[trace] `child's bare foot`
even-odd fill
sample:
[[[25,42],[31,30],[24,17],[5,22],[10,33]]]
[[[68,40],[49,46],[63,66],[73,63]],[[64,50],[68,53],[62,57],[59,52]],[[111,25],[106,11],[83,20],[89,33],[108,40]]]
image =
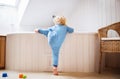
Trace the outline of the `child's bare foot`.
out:
[[[54,75],[58,75],[57,67],[53,67],[53,73]]]

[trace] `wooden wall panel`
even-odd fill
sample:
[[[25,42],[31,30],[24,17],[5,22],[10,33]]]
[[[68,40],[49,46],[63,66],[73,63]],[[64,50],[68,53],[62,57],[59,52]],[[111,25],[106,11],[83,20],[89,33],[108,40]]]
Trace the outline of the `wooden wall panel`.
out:
[[[0,36],[0,69],[4,69],[5,67],[5,60],[6,48],[6,36]]]
[[[7,35],[7,45],[6,64],[6,68],[10,70],[28,71],[51,71],[51,50],[47,42],[47,38],[44,36],[40,34],[36,34],[32,33],[34,34],[11,34]],[[96,33],[76,33],[72,34],[68,34],[64,42],[60,51],[59,71],[68,72],[94,72],[96,71],[98,67],[95,66],[97,66],[96,63],[98,63],[98,60],[96,56],[99,54],[99,48],[98,44],[97,35]]]

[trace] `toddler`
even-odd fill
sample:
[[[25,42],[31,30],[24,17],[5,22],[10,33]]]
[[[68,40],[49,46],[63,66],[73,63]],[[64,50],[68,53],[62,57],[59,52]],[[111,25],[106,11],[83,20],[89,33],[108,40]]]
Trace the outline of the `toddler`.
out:
[[[35,32],[38,33],[45,35],[48,39],[48,42],[52,50],[52,57],[53,69],[53,73],[54,75],[58,75],[58,69],[57,71],[59,56],[59,52],[62,44],[65,38],[67,33],[71,33],[75,30],[74,29],[67,26],[66,24],[66,20],[64,16],[55,16],[54,15],[53,20],[55,24],[54,26],[50,27],[47,29],[35,29]]]

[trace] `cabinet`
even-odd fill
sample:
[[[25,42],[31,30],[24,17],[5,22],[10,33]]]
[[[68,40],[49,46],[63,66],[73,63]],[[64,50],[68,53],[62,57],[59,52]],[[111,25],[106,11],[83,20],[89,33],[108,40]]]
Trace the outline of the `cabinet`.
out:
[[[4,69],[5,67],[5,58],[6,46],[6,36],[0,36],[0,69]]]

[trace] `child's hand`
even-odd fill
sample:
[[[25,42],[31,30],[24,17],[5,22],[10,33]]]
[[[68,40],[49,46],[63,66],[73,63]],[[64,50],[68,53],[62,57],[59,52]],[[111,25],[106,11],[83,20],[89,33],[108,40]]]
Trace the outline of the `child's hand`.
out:
[[[38,29],[33,30],[36,32],[34,33],[38,33]]]

